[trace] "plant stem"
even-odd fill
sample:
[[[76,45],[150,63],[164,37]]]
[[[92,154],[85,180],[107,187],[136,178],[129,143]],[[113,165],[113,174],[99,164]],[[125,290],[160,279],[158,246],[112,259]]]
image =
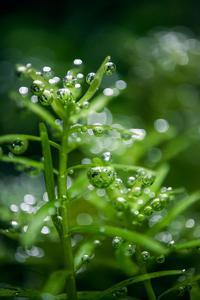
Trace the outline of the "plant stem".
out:
[[[148,279],[144,281],[144,284],[146,291],[149,300],[156,300],[156,297],[152,286],[151,281],[152,280]],[[147,271],[145,264],[142,259],[140,255],[141,251],[139,247],[139,252],[137,254],[137,260],[139,264],[141,272],[141,274],[148,274]]]
[[[61,207],[60,208],[61,215],[62,219],[61,223],[62,229],[61,237],[61,241],[63,249],[64,261],[64,265],[67,270],[69,274],[67,282],[67,289],[68,299],[73,300],[77,300],[76,285],[75,278],[74,265],[72,249],[70,234],[69,213],[69,206],[70,206],[68,193],[67,192],[67,163],[68,157],[67,153],[68,143],[68,133],[69,129],[68,120],[68,115],[63,121],[63,131],[61,141],[61,148],[59,152],[59,164],[58,187],[58,195],[60,202]]]

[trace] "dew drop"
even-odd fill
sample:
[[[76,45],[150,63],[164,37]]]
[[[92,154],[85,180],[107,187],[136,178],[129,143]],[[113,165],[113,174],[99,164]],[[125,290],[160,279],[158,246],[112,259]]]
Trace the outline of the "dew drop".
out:
[[[29,90],[28,91],[28,87],[25,87],[23,86],[19,88],[19,92],[22,96],[26,96],[27,95]]]
[[[39,80],[34,80],[31,86],[31,92],[36,95],[40,95],[43,91],[45,86],[43,82]]]
[[[112,242],[112,246],[116,249],[118,249],[121,245],[123,243],[123,239],[120,237],[117,236],[113,238]]]
[[[161,255],[157,257],[156,260],[157,263],[161,264],[165,262],[165,256],[163,255]]]
[[[112,62],[107,62],[105,65],[105,71],[106,75],[110,76],[114,74],[113,73],[116,71],[116,65]]]
[[[83,61],[82,60],[77,58],[78,59],[74,59],[73,63],[75,66],[79,66],[82,65]]]
[[[88,176],[89,182],[94,186],[98,188],[106,188],[110,186],[113,182],[115,178],[115,171],[110,167],[99,166],[97,167],[93,167],[89,169],[87,174]]]
[[[81,259],[83,263],[89,263],[91,260],[91,256],[87,254],[84,254]]]
[[[104,128],[101,126],[96,126],[93,128],[93,132],[96,137],[99,137],[103,136],[104,132]]]
[[[91,72],[87,74],[86,78],[86,82],[90,85],[93,81],[95,77],[96,74],[93,72]]]
[[[131,177],[128,177],[127,182],[128,187],[132,187],[134,184],[136,180],[137,179],[133,176],[129,176]]]
[[[141,255],[144,261],[146,261],[150,259],[150,253],[147,251],[143,251],[142,250]]]
[[[111,152],[104,152],[102,155],[102,159],[106,162],[107,162],[111,161],[112,157]]]
[[[17,155],[19,155],[23,153],[27,150],[28,146],[28,140],[22,139],[16,139],[16,140],[12,142],[9,146],[10,151],[14,154]]]
[[[146,216],[150,216],[153,212],[153,210],[151,206],[146,206],[144,209],[144,213]]]
[[[50,78],[54,75],[53,74],[51,67],[47,66],[44,66],[42,70],[42,75],[46,78]]]
[[[46,89],[46,90],[43,91],[41,95],[38,96],[38,99],[41,104],[45,106],[46,106],[50,105],[53,101],[53,96],[51,92],[52,91],[50,91]]]

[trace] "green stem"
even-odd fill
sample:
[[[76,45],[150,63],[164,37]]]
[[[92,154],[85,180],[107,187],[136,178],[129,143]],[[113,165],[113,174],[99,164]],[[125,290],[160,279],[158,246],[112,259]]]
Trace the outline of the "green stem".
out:
[[[63,124],[63,130],[61,142],[61,148],[59,152],[59,164],[58,187],[58,194],[61,206],[60,209],[62,220],[62,225],[61,223],[62,228],[61,241],[63,249],[64,259],[64,265],[67,270],[69,274],[67,282],[67,289],[68,299],[73,300],[77,300],[76,284],[75,280],[74,263],[72,249],[70,232],[69,215],[69,206],[70,206],[68,193],[67,192],[67,163],[68,157],[67,153],[68,143],[68,130],[69,132],[68,118],[65,118]]]
[[[148,279],[144,281],[144,284],[146,291],[149,300],[156,300],[156,297],[152,286],[151,281],[152,280]],[[140,249],[137,255],[137,259],[140,266],[141,274],[148,274],[147,271],[146,267],[140,255],[141,251]]]

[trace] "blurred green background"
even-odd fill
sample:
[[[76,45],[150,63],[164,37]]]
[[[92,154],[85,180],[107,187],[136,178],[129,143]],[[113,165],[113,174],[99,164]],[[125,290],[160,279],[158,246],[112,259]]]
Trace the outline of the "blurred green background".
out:
[[[39,67],[46,65],[52,66],[58,74],[64,75],[74,58],[81,57],[85,63],[87,71],[95,70],[104,57],[110,54],[118,69],[118,76],[126,81],[128,85],[126,92],[110,106],[114,114],[128,116],[130,123],[136,127],[141,126],[148,130],[153,127],[153,122],[158,118],[165,118],[181,132],[197,125],[200,107],[199,102],[199,64],[200,48],[198,38],[200,28],[199,13],[200,3],[196,1],[111,1],[56,1],[11,1],[1,1],[0,8],[0,26],[1,30],[0,49],[0,96],[1,100],[0,121],[1,133],[21,132],[32,133],[37,132],[37,119],[27,112],[20,113],[14,102],[9,99],[9,91],[16,89],[21,85],[15,76],[14,69],[15,64],[31,62],[34,66]],[[187,150],[182,152],[172,163],[171,182],[183,185],[190,189],[198,189],[198,172],[200,163],[199,154],[200,148],[198,144],[191,143]],[[166,37],[166,32],[176,32],[170,36]],[[186,63],[182,56],[186,55]]]
[[[150,1],[105,1],[40,1],[36,0],[22,1],[12,1],[8,0],[0,2],[0,27],[1,31],[0,42],[0,134],[15,133],[24,133],[37,134],[38,119],[28,111],[20,109],[9,97],[10,92],[19,88],[22,83],[15,77],[15,64],[20,63],[31,63],[36,67],[40,68],[45,65],[49,65],[54,68],[56,73],[63,76],[71,65],[74,58],[81,58],[85,64],[86,72],[95,71],[105,56],[110,54],[117,67],[117,73],[113,79],[124,79],[127,83],[127,88],[122,95],[110,104],[108,108],[112,111],[114,120],[121,122],[128,127],[144,128],[150,136],[156,135],[155,143],[151,143],[149,149],[138,158],[134,158],[134,152],[129,151],[126,159],[128,163],[136,162],[149,167],[155,167],[165,160],[170,162],[171,168],[166,183],[175,187],[185,186],[190,192],[199,189],[200,146],[200,118],[200,20],[199,16],[200,2],[188,0]],[[26,193],[31,193],[35,190],[29,185],[26,177],[14,182],[10,188],[11,194],[3,193],[2,197],[4,202],[8,200],[12,203],[11,196],[23,181],[21,188],[21,195],[17,189],[16,195],[20,199]],[[19,175],[13,166],[2,164],[1,173],[1,190],[9,185],[11,175]],[[155,123],[157,119],[165,119],[170,128],[169,132],[159,139]],[[24,269],[16,267],[16,271],[20,272],[17,284],[21,282],[26,286],[26,279],[23,274],[28,274],[29,281],[33,276],[36,283],[35,273],[30,269],[24,273]],[[41,150],[36,144],[28,151],[28,155],[37,157]],[[5,267],[8,281],[12,283],[9,273],[13,268],[13,264],[9,266],[9,257]],[[107,276],[104,285],[109,285]],[[40,271],[38,271],[38,282],[40,282]],[[93,286],[98,285],[94,279]],[[34,184],[39,185],[36,178]],[[80,283],[84,288],[84,280]],[[15,248],[11,243],[10,248]],[[16,277],[13,280],[16,284]]]

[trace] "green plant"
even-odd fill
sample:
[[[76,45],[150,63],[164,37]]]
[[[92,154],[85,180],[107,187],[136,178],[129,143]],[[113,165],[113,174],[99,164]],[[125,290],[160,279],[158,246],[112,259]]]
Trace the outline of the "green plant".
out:
[[[1,234],[20,243],[28,255],[34,251],[38,251],[35,246],[38,242],[42,242],[42,238],[39,234],[42,228],[44,233],[49,233],[47,226],[43,226],[47,220],[52,228],[52,234],[53,238],[62,250],[62,268],[51,273],[40,291],[3,286],[0,290],[0,297],[24,297],[40,299],[134,299],[139,296],[129,292],[131,297],[127,296],[127,287],[135,283],[143,282],[146,290],[147,297],[151,300],[156,299],[156,295],[150,279],[173,275],[182,275],[186,270],[163,270],[148,272],[149,266],[164,263],[166,257],[187,249],[191,249],[200,245],[199,239],[176,243],[162,230],[174,231],[169,227],[171,222],[175,219],[191,205],[200,199],[200,193],[197,192],[189,196],[184,189],[174,189],[162,186],[169,169],[167,164],[160,165],[156,170],[152,170],[134,165],[122,164],[120,156],[124,155],[127,147],[130,151],[132,145],[140,150],[140,143],[145,143],[145,131],[141,129],[126,129],[118,124],[99,120],[96,111],[100,111],[126,87],[124,81],[118,81],[116,87],[106,88],[102,94],[95,96],[99,88],[104,75],[112,75],[115,70],[115,66],[107,56],[96,73],[89,73],[86,78],[89,87],[83,95],[81,91],[84,87],[81,60],[75,60],[75,66],[67,74],[62,81],[52,74],[51,68],[45,66],[41,72],[34,70],[31,65],[17,66],[17,73],[30,83],[31,101],[28,87],[19,88],[20,95],[15,93],[11,95],[21,107],[27,108],[44,121],[39,126],[39,136],[20,134],[5,135],[0,137],[0,143],[8,145],[9,153],[1,153],[1,161],[15,164],[32,173],[43,171],[47,196],[46,201],[41,201],[32,212],[30,198],[25,211],[29,212],[24,222],[13,207],[9,213],[2,207],[2,221],[10,221],[12,226],[1,229]],[[117,265],[128,278],[102,291],[77,292],[76,275],[93,260],[94,253],[107,238],[112,238],[112,244],[115,254]],[[22,156],[31,142],[40,142],[42,149],[42,160],[36,160]],[[80,213],[78,227],[74,221],[73,210],[84,207],[83,201],[93,208],[95,224],[91,224],[90,214]],[[73,154],[79,148],[91,158],[83,159],[82,164],[73,164]],[[173,286],[173,290],[178,290],[196,282],[198,277],[185,276],[184,283]],[[111,153],[103,148],[99,151],[95,150],[105,143],[108,149],[116,142],[115,157],[112,162]],[[77,240],[77,235],[85,236],[86,240]],[[72,187],[68,182],[73,177]],[[65,286],[67,293],[61,294]]]

